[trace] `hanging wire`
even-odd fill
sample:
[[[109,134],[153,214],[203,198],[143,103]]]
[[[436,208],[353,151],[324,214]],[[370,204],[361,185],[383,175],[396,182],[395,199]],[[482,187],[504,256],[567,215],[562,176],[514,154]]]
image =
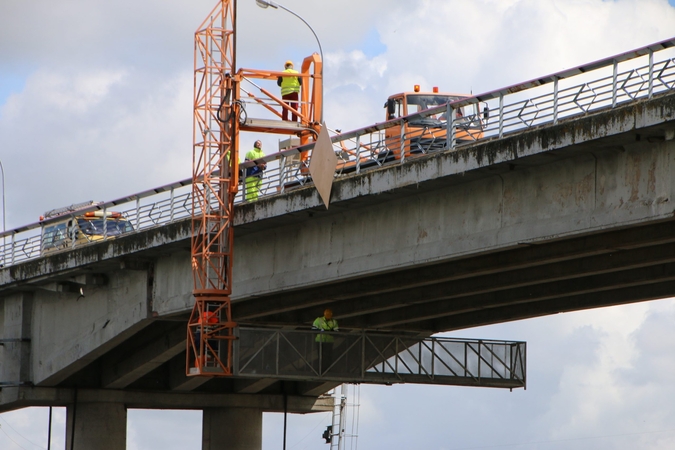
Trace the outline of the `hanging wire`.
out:
[[[289,448],[292,450],[296,448],[298,446],[306,439],[310,436],[313,435],[317,428],[323,424],[325,424],[325,417],[323,417],[323,413],[320,413],[319,416],[322,416],[314,427],[301,439]],[[311,441],[310,443],[301,449],[299,450],[304,450],[308,448],[308,446],[312,444]]]
[[[42,449],[46,448],[44,446],[37,444],[33,442],[24,436],[13,427],[11,425],[6,419],[0,416],[0,419],[15,433],[23,439],[34,446]],[[9,437],[9,436],[0,426],[0,430],[2,430],[5,435],[22,448],[18,443]]]
[[[8,439],[18,446],[20,448],[24,450],[28,450],[13,439],[12,438],[0,425],[0,431],[2,431]]]

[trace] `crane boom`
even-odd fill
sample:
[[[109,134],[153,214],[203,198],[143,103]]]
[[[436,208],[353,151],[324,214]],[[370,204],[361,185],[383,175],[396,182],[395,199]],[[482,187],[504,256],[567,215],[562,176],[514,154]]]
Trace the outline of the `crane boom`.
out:
[[[279,134],[295,134],[303,145],[316,140],[321,128],[322,116],[322,60],[316,52],[303,60],[302,72],[296,75],[304,80],[299,110],[293,110],[300,119],[297,124],[281,120],[281,111],[291,108],[288,104],[264,88],[260,88],[261,98],[249,92],[244,95],[249,104],[262,105],[271,119],[248,118],[241,95],[243,81],[251,84],[253,80],[276,80],[287,73],[236,68],[236,0],[220,0],[195,34],[195,61],[193,150],[192,218],[191,260],[194,284],[193,291],[195,302],[187,327],[186,372],[188,376],[231,376],[236,323],[232,319],[231,306],[234,231],[233,226],[234,200],[238,190],[239,165],[238,156],[240,131]],[[308,173],[305,153],[301,158],[300,174]]]
[[[193,154],[192,225],[191,258],[195,303],[188,323],[187,338],[186,375],[228,376],[232,374],[232,349],[236,324],[232,321],[230,299],[232,287],[233,229],[234,198],[237,192],[238,180],[238,90],[235,74],[235,46],[236,0],[221,0],[195,34],[195,62]]]

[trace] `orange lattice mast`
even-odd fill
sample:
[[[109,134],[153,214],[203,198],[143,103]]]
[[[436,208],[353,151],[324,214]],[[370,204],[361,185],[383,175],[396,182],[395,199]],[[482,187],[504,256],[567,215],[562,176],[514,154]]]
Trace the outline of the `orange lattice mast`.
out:
[[[187,375],[223,376],[232,374],[232,348],[235,324],[232,320],[230,300],[232,281],[233,231],[233,205],[238,183],[238,99],[239,91],[235,75],[235,46],[236,0],[221,0],[195,34],[195,61],[193,153],[192,226],[191,251],[195,304],[188,323],[187,342]]]

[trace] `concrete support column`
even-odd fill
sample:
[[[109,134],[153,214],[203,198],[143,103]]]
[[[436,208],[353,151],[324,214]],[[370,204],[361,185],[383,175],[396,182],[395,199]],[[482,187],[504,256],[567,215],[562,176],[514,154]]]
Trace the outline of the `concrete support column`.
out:
[[[77,403],[67,407],[66,437],[66,450],[126,450],[127,409],[123,403]]]
[[[2,321],[0,339],[2,343],[2,350],[0,362],[0,382],[6,383],[10,385],[23,383],[32,381],[31,366],[31,324],[33,304],[33,294],[28,292],[13,295],[4,299],[1,317]]]
[[[203,431],[202,450],[262,450],[262,410],[255,408],[209,408],[203,410]]]

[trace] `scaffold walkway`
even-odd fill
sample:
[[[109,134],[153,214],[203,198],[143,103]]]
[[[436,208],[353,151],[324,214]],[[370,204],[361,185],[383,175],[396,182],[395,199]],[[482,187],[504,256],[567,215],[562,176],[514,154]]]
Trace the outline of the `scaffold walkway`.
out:
[[[382,384],[405,383],[474,386],[502,388],[526,388],[526,342],[436,337],[413,337],[409,335],[372,333],[365,331],[353,333],[319,333],[314,330],[287,330],[239,327],[235,342],[233,376],[244,378],[269,378]]]

